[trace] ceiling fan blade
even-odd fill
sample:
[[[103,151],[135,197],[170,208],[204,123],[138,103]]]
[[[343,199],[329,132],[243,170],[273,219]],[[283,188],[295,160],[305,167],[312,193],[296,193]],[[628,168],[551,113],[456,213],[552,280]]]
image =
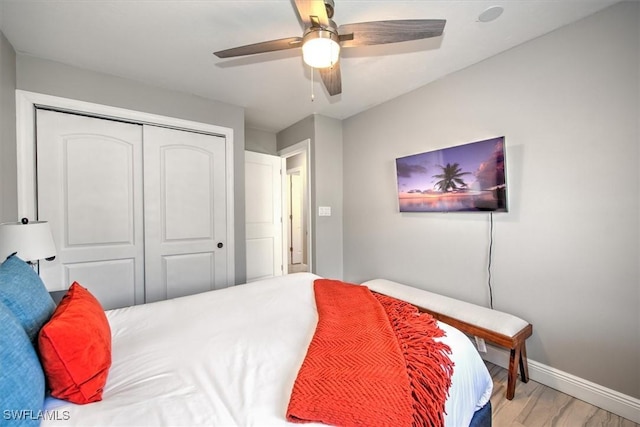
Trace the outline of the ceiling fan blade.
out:
[[[353,33],[353,40],[345,40],[341,42],[341,47],[354,47],[368,45],[374,45],[392,43],[435,37],[442,35],[446,20],[430,19],[411,19],[407,20],[393,20],[366,22],[341,25],[338,29],[340,36]]]
[[[295,4],[300,18],[306,26],[329,26],[329,20],[325,5],[324,0],[295,0]]]
[[[290,37],[247,45],[214,52],[215,55],[220,58],[225,58],[241,56],[262,53],[282,50],[300,47],[302,44],[302,37]]]
[[[332,96],[342,93],[341,78],[340,63],[338,62],[331,67],[323,68],[319,69],[322,80],[329,94]]]

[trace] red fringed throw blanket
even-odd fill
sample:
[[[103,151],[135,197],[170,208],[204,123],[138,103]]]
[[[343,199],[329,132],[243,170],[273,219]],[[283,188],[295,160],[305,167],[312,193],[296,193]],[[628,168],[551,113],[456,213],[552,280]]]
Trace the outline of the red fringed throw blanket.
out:
[[[366,287],[325,279],[319,279],[313,284],[319,318],[315,333],[295,382],[287,411],[287,420],[294,422],[318,422],[341,426],[444,426],[444,407],[454,366],[448,356],[452,352],[448,346],[433,339],[445,335],[432,316],[418,311],[414,306],[399,300],[372,292]]]

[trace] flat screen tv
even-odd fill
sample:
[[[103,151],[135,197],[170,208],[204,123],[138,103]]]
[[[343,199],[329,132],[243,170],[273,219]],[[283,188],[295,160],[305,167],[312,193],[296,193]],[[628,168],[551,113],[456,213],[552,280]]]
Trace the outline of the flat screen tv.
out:
[[[506,183],[504,137],[498,137],[453,147],[412,155],[396,159],[398,194],[400,212],[508,212]]]

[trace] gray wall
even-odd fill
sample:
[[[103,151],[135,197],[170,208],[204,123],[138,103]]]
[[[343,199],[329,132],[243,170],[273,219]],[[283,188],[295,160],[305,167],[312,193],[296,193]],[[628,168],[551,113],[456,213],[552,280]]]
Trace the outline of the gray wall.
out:
[[[273,155],[277,155],[277,141],[275,133],[249,128],[245,128],[245,150],[260,153]]]
[[[244,112],[242,108],[183,93],[152,86],[144,83],[87,70],[47,60],[24,55],[17,55],[17,88],[24,90],[150,113],[232,128],[234,133],[235,241],[236,283],[246,282],[244,183]]]
[[[344,274],[343,267],[343,138],[341,121],[316,114],[315,118],[314,149],[314,160],[316,167],[315,180],[316,202],[314,215],[316,219],[316,233],[315,248],[316,264],[319,274],[325,277],[342,279]],[[318,209],[321,205],[331,207],[332,213],[330,217],[318,217]]]
[[[487,268],[489,237],[489,214],[402,214],[398,212],[394,158],[501,135],[506,136],[510,213],[495,214],[493,271],[494,308],[520,316],[534,324],[534,336],[527,342],[531,359],[640,399],[639,203],[640,3],[627,1],[346,120],[343,125],[344,151],[344,249],[345,280],[357,281],[383,277],[488,306]]]
[[[298,122],[277,134],[277,146],[278,151],[307,139],[311,139],[311,163],[310,172],[311,178],[312,236],[313,249],[312,254],[312,268],[314,272],[324,277],[333,278],[343,278],[343,199],[342,195],[343,181],[343,156],[342,121],[318,115],[312,115]],[[318,206],[328,206],[332,208],[332,217],[318,217]]]
[[[16,141],[16,103],[15,99],[16,77],[16,56],[13,48],[4,35],[0,31],[0,222],[8,222],[17,221],[17,176]]]

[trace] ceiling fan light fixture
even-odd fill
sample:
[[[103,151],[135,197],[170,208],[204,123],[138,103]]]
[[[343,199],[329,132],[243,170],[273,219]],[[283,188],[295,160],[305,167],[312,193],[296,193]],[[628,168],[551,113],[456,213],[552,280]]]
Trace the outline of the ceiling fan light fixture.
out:
[[[304,35],[302,49],[304,62],[314,68],[325,68],[330,67],[337,63],[339,57],[340,49],[339,39],[336,33],[325,29],[317,29],[313,28]]]
[[[265,41],[223,50],[213,53],[220,58],[235,57],[301,48],[304,62],[312,68],[317,68],[323,84],[330,96],[342,94],[340,51],[342,47],[347,48],[376,45],[383,45],[442,36],[446,20],[442,19],[395,19],[378,21],[358,22],[339,26],[333,21],[335,0],[293,0],[298,18],[304,29],[302,37],[289,37]],[[492,16],[484,14],[481,19],[487,19]],[[311,72],[311,80],[313,89],[313,76],[316,72]],[[502,12],[501,9],[490,12]]]

